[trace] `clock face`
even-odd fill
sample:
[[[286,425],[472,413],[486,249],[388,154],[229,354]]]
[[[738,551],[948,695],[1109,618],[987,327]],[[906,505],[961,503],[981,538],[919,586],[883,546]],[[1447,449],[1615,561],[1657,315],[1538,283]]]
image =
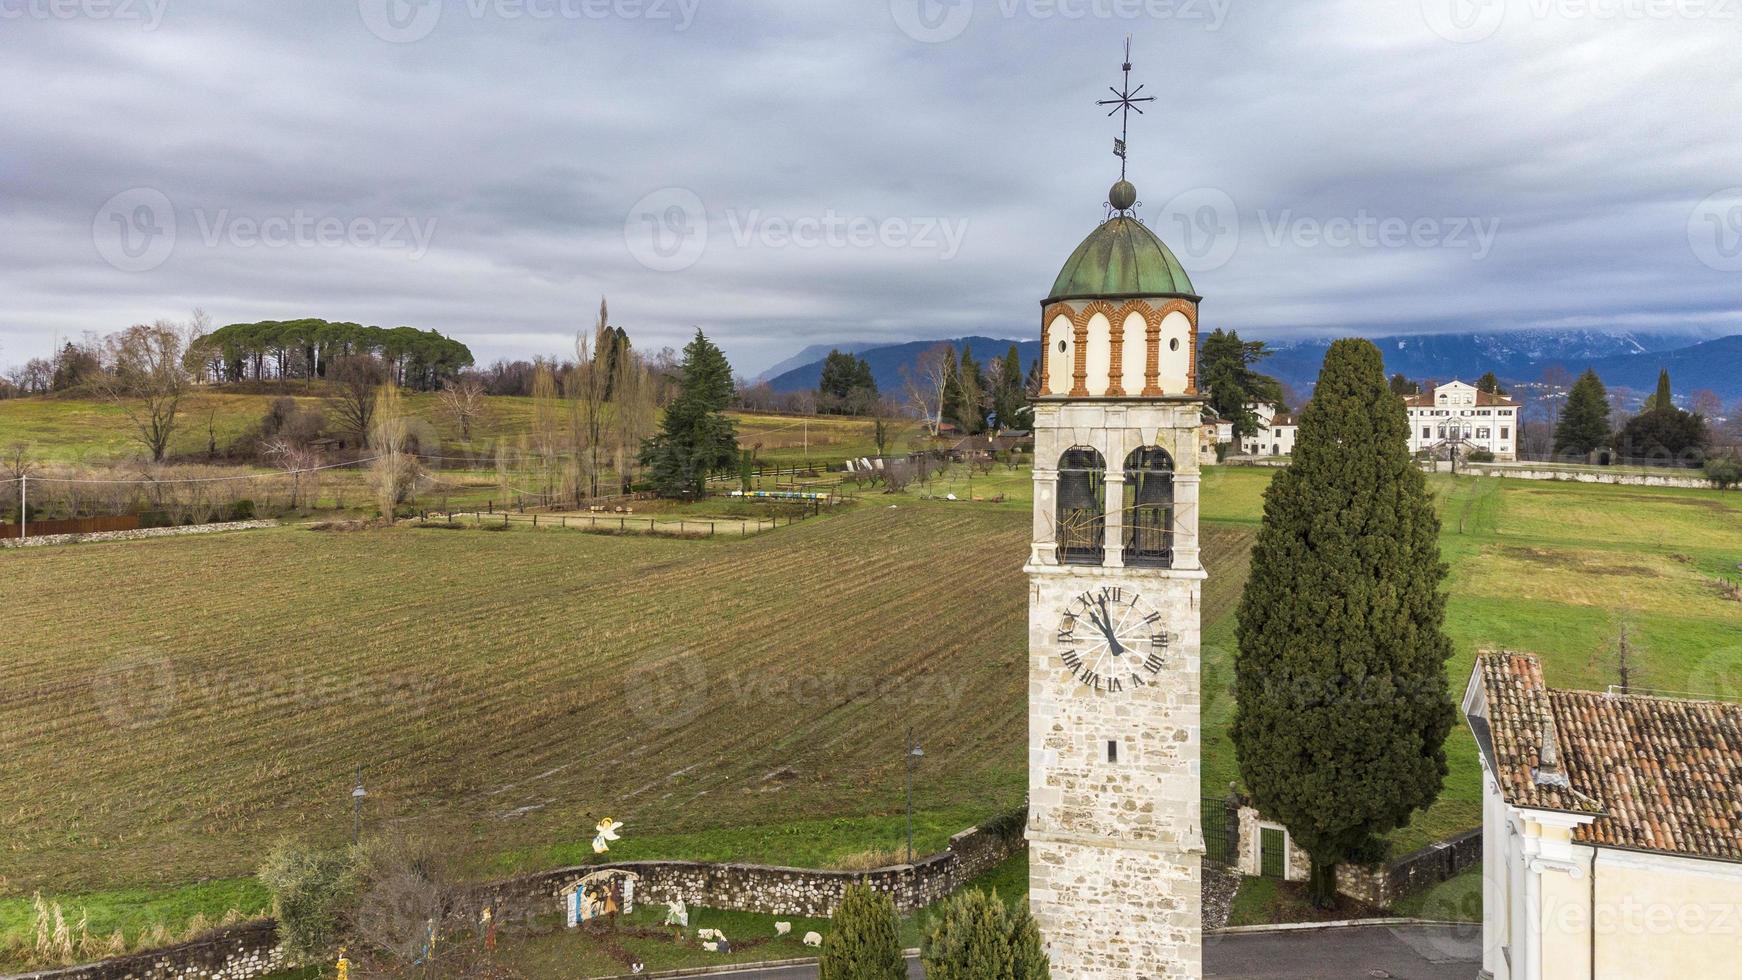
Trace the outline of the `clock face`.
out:
[[[1056,636],[1061,661],[1082,684],[1104,693],[1112,694],[1149,685],[1165,666],[1172,638],[1161,622],[1161,615],[1138,592],[1109,585],[1085,592],[1071,599],[1061,619]]]

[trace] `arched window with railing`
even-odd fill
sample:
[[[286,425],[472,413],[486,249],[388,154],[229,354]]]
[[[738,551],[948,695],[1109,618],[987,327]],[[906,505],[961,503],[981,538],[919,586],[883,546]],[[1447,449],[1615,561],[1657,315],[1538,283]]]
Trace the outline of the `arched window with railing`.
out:
[[[1174,464],[1169,453],[1158,447],[1145,447],[1132,452],[1125,461],[1123,516],[1124,522],[1123,562],[1130,566],[1171,567],[1173,559],[1174,501]]]
[[[1096,449],[1085,447],[1073,447],[1064,453],[1059,463],[1058,479],[1056,540],[1059,562],[1069,564],[1099,564],[1103,560],[1105,528],[1105,460]]]

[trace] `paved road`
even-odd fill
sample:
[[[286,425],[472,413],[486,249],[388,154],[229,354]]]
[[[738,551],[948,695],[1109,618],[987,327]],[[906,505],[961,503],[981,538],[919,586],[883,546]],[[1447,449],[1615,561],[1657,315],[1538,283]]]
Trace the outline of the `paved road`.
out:
[[[1363,926],[1332,930],[1256,933],[1210,937],[1205,944],[1205,976],[1229,980],[1343,980],[1390,977],[1399,980],[1474,980],[1479,971],[1480,927],[1462,928]],[[816,980],[815,966],[798,966],[778,969],[724,974],[739,980]],[[911,962],[910,978],[924,977],[918,963]]]

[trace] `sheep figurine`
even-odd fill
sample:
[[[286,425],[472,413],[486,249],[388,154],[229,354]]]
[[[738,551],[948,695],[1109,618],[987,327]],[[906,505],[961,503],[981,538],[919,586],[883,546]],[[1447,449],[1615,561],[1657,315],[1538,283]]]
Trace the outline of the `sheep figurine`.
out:
[[[818,932],[812,931],[806,934],[803,938],[803,944],[808,947],[820,947],[822,944],[822,937]]]
[[[790,922],[782,921],[778,921],[774,923],[777,936],[786,936],[791,932],[792,926]]]
[[[701,940],[723,940],[726,938],[720,930],[709,928],[704,929],[699,929],[696,934],[697,938]]]

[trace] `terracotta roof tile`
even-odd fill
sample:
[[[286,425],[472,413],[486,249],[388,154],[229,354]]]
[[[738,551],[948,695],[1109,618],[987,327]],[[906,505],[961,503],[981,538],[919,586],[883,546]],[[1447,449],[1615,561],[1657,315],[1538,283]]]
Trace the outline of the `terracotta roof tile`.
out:
[[[1576,839],[1582,842],[1742,861],[1742,704],[1547,689],[1536,657],[1505,653],[1480,656],[1478,666],[1488,705],[1487,725],[1496,773],[1505,800],[1514,806],[1595,814],[1595,821],[1578,829]],[[1544,730],[1554,734],[1568,786],[1547,785],[1537,774]],[[1552,728],[1544,724],[1545,714],[1553,718]]]

